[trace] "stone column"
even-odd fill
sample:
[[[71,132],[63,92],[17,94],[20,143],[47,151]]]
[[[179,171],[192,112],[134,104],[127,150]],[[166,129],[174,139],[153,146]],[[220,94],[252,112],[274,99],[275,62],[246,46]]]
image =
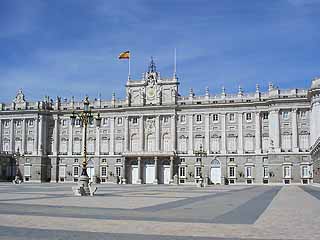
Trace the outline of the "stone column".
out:
[[[238,154],[243,154],[244,150],[243,152],[243,113],[241,112],[239,113],[238,114],[238,150]]]
[[[73,152],[73,128],[74,128],[72,124],[71,125],[71,120],[69,120],[69,134],[68,149],[68,155],[70,155],[71,156]]]
[[[177,143],[176,136],[176,115],[172,115],[171,118],[171,139],[172,147],[172,151],[176,151],[176,141]]]
[[[169,181],[170,184],[174,183],[174,158],[172,155],[170,158],[170,183]]]
[[[260,112],[256,112],[255,115],[255,152],[258,153],[256,154],[261,153],[261,127]]]
[[[38,136],[39,140],[38,147],[38,153],[39,155],[43,155],[43,146],[44,148],[43,143],[43,115],[40,115],[39,118],[40,118],[39,121],[39,132]]]
[[[114,155],[114,141],[115,125],[115,117],[111,117],[110,120],[110,154],[113,155]]]
[[[53,155],[56,156],[58,155],[59,149],[59,121],[58,115],[55,115],[54,118],[54,133],[53,131],[54,145],[52,151]]]
[[[190,114],[189,117],[189,138],[188,136],[189,140],[188,153],[191,154],[193,154],[193,114]]]
[[[13,154],[15,152],[14,145],[14,119],[11,119],[10,124],[10,149]]]
[[[22,121],[22,139],[20,153],[23,154],[25,153],[26,139],[26,121],[25,117]]]
[[[140,116],[139,123],[139,130],[140,146],[140,150],[143,151],[144,151],[144,129],[143,116]]]
[[[142,162],[141,157],[138,157],[138,182],[136,183],[141,184],[142,184],[142,180],[141,171],[142,173],[141,164],[141,160]]]
[[[152,183],[157,184],[158,184],[158,157],[155,156],[154,159],[155,163],[154,164],[154,182]]]
[[[226,139],[227,141],[226,136],[226,113],[222,113],[220,114],[221,124],[221,152],[222,154],[226,154]]]
[[[298,134],[297,117],[297,109],[292,109],[292,148],[293,152],[299,152],[298,141]]]
[[[204,150],[206,150],[209,155],[210,151],[210,116],[211,115],[207,114],[205,116],[205,143]]]
[[[95,150],[95,155],[98,156],[100,155],[100,147],[101,149],[100,142],[100,127],[98,127],[100,126],[96,127],[96,138],[95,145],[96,143]]]
[[[155,123],[155,129],[156,133],[155,133],[156,149],[154,150],[158,151],[161,151],[160,138],[160,116],[156,116]]]
[[[128,148],[129,144],[129,121],[128,116],[125,116],[124,119],[124,125],[125,123],[124,130],[124,152],[128,152],[129,146]]]
[[[124,158],[123,161],[122,176],[123,177],[122,180],[122,184],[126,184],[127,183],[126,172],[126,158]]]

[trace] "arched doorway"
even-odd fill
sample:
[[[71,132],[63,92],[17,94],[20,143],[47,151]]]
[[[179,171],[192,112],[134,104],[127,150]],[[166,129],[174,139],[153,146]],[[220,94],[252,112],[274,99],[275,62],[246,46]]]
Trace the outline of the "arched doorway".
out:
[[[88,162],[87,167],[87,173],[89,177],[91,182],[95,181],[94,180],[95,173],[94,169],[95,171],[94,166],[94,162],[91,158]]]
[[[221,184],[221,165],[219,160],[215,159],[213,161],[212,159],[211,166],[211,170],[210,179],[213,184]]]

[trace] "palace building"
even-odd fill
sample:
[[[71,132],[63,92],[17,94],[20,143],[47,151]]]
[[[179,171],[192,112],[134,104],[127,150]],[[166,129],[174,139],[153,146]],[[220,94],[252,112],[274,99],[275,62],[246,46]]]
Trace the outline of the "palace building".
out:
[[[291,184],[295,183],[308,184],[320,177],[320,168],[314,169],[313,163],[318,161],[320,149],[319,143],[320,129],[320,79],[313,80],[310,89],[295,89],[283,90],[270,84],[267,92],[261,92],[258,85],[254,93],[244,93],[240,87],[237,94],[227,94],[223,87],[221,94],[211,95],[207,88],[204,96],[195,96],[191,88],[188,96],[179,96],[179,81],[175,74],[170,78],[161,78],[152,59],[147,71],[140,80],[128,80],[126,84],[126,98],[118,101],[113,93],[111,100],[94,99],[90,100],[90,108],[94,116],[99,113],[102,118],[101,125],[97,127],[93,121],[89,122],[86,138],[88,157],[88,174],[92,181],[103,183],[152,184],[188,184],[202,181],[206,184],[269,184],[276,183]],[[80,112],[83,108],[83,102],[58,98],[52,101],[48,96],[43,101],[27,102],[21,89],[11,103],[0,104],[0,174],[2,179],[9,179],[18,174],[25,182],[77,182],[81,173],[81,163],[83,159],[84,129],[79,120],[72,126],[70,118],[73,112]]]

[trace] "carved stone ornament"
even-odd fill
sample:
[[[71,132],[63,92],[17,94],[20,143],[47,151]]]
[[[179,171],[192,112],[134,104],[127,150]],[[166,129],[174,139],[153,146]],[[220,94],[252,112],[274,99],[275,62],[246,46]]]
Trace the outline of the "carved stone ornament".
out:
[[[146,119],[146,131],[149,132],[153,132],[155,127],[155,119]]]
[[[25,103],[25,97],[21,89],[20,89],[17,94],[15,99],[14,100],[15,103]]]

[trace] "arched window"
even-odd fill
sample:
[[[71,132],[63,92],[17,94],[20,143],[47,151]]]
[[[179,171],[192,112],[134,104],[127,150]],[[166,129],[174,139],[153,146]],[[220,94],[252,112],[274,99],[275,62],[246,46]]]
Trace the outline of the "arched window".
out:
[[[211,151],[214,153],[219,153],[220,151],[221,138],[219,136],[215,135],[213,137],[212,135],[211,142]]]
[[[139,139],[137,134],[133,134],[132,136],[131,134],[131,138],[130,141],[131,139],[130,143],[131,142],[130,146],[130,150],[133,152],[135,152],[139,151]]]
[[[195,137],[194,150],[195,150],[199,151],[201,146],[203,149],[204,144],[204,137],[201,135],[196,135]]]
[[[95,139],[90,137],[88,140],[88,144],[87,142],[88,146],[88,151],[87,149],[88,153],[94,153],[95,151]]]
[[[73,151],[76,153],[81,153],[81,139],[77,137],[75,138],[74,139],[74,143],[73,141],[74,147]]]
[[[186,136],[182,135],[179,139],[178,147],[178,151],[182,153],[187,153],[187,149],[188,139]]]
[[[146,149],[146,150],[150,152],[155,151],[155,141],[154,134],[149,134],[148,136],[147,134]]]
[[[167,152],[171,150],[170,145],[170,137],[168,133],[166,133],[164,134],[162,140],[163,138],[162,150],[165,152]]]
[[[62,138],[61,141],[60,148],[60,152],[63,153],[67,153],[68,149],[68,139],[64,138]]]
[[[101,151],[103,154],[107,154],[109,153],[109,149],[110,139],[108,137],[104,137],[102,138],[101,147]]]

